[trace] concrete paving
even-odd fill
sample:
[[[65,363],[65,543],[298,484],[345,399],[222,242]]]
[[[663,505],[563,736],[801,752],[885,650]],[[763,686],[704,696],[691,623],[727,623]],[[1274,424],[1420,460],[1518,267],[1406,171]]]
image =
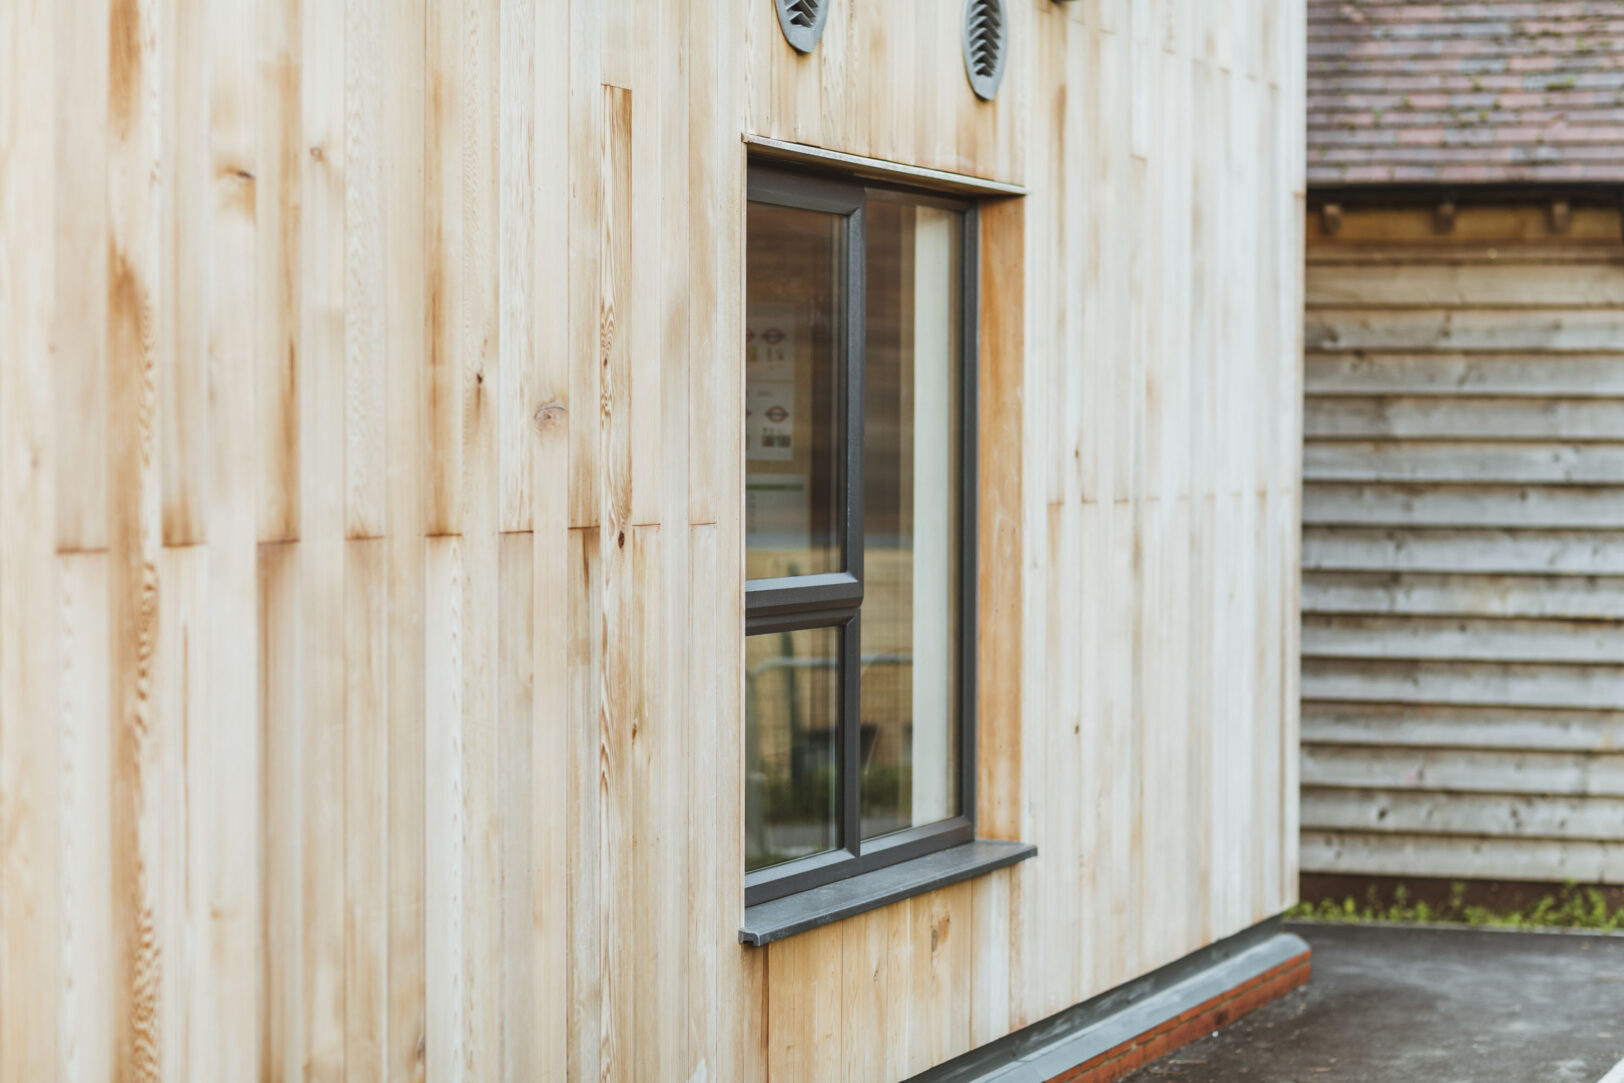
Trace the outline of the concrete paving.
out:
[[[1135,1083],[1528,1083],[1598,1083],[1624,1056],[1624,936],[1518,933],[1479,930],[1289,924],[1287,928],[1308,940],[1314,952],[1312,983],[1127,1078]]]

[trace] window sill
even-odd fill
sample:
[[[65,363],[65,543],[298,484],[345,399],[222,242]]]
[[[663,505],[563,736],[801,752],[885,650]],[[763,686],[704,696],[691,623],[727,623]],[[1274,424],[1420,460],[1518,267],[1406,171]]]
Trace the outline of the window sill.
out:
[[[866,873],[746,908],[739,939],[746,945],[760,946],[932,890],[949,886],[1014,864],[1037,854],[1036,846],[1020,842],[980,839]]]

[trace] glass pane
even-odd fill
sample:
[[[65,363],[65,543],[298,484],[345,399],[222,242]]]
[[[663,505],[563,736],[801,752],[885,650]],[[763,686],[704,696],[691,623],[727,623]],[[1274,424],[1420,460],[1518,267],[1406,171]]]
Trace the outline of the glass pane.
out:
[[[842,571],[840,484],[841,289],[840,277],[845,219],[837,215],[752,202],[748,207],[746,345],[746,531],[748,579]]]
[[[860,737],[862,836],[868,838],[958,815],[957,622],[960,340],[960,213],[935,207],[884,201],[876,193],[868,203],[864,467],[864,580]]]
[[[833,849],[837,844],[837,772],[840,690],[840,631],[833,627],[746,636],[746,868],[747,872]]]

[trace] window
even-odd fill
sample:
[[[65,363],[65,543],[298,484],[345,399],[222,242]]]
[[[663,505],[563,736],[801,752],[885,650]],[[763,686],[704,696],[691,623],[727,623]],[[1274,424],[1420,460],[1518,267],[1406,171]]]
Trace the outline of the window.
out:
[[[974,471],[976,214],[972,204],[827,179],[752,168],[749,180],[746,267],[746,903],[753,905],[973,839],[974,717]]]

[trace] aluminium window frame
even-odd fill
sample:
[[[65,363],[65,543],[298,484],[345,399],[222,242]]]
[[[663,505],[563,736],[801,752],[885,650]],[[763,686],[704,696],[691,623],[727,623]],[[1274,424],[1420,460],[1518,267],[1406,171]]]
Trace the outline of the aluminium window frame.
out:
[[[760,165],[751,160],[747,173],[747,204],[758,202],[843,216],[839,315],[840,418],[842,450],[838,488],[842,498],[840,533],[844,571],[745,581],[745,636],[832,626],[840,630],[840,673],[835,847],[825,852],[745,873],[745,906],[753,906],[969,842],[975,839],[978,484],[979,222],[976,202],[906,185],[864,182],[841,174]],[[956,609],[957,816],[862,840],[860,750],[861,613],[863,598],[863,474],[866,281],[866,208],[871,190],[904,196],[911,202],[952,209],[960,214],[958,445]]]

